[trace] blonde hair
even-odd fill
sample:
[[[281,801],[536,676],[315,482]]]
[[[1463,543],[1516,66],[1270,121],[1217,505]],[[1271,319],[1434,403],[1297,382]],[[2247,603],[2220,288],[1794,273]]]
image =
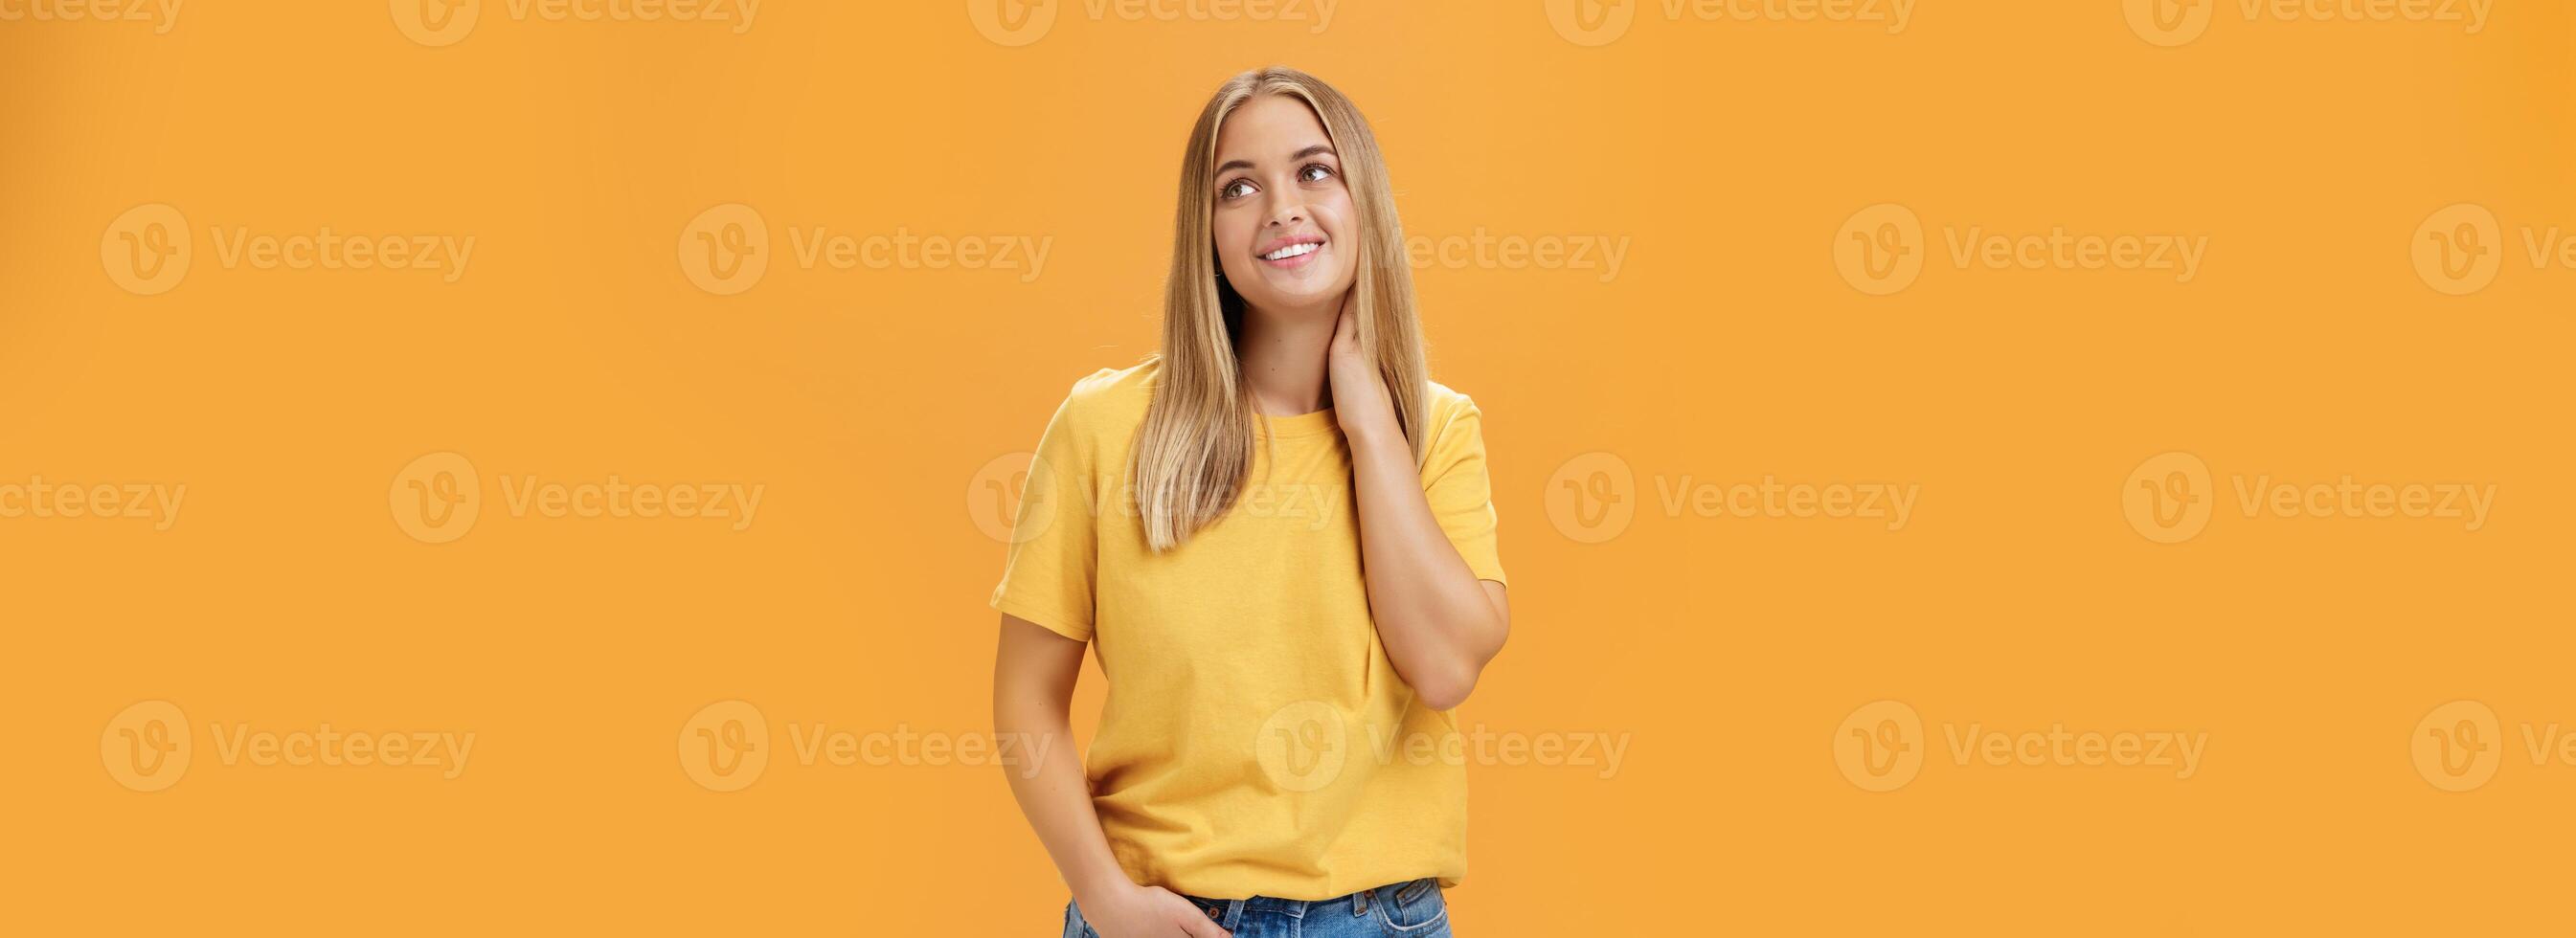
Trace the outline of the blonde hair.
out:
[[[1152,551],[1170,551],[1228,511],[1244,485],[1253,461],[1255,410],[1235,352],[1233,330],[1239,327],[1245,301],[1219,278],[1213,240],[1216,140],[1221,123],[1231,111],[1256,95],[1273,94],[1298,98],[1319,118],[1337,155],[1358,221],[1354,319],[1363,355],[1376,363],[1418,466],[1424,457],[1428,379],[1409,266],[1385,164],[1366,120],[1347,97],[1323,81],[1291,68],[1272,67],[1240,73],[1222,85],[1201,112],[1189,138],[1182,165],[1172,266],[1168,282],[1159,373],[1129,464],[1142,526]]]

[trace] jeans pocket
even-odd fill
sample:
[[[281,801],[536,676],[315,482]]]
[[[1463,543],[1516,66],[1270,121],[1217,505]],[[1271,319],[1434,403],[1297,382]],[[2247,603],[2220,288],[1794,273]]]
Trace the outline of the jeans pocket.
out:
[[[1435,879],[1426,878],[1407,883],[1395,891],[1389,901],[1376,904],[1373,909],[1381,925],[1392,933],[1411,936],[1430,936],[1444,934],[1447,916],[1444,896]]]

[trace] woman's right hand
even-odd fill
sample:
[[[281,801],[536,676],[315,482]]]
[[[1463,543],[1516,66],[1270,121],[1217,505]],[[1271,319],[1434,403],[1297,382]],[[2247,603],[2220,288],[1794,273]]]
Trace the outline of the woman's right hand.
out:
[[[1128,884],[1092,901],[1076,900],[1084,921],[1103,938],[1168,938],[1184,934],[1190,938],[1229,938],[1229,934],[1194,903],[1162,887]]]

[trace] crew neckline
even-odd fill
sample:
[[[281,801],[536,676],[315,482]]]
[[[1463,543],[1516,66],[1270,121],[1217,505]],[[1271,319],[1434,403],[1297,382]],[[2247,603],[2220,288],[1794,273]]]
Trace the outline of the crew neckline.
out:
[[[1296,415],[1276,416],[1255,413],[1265,435],[1274,438],[1286,438],[1322,435],[1338,429],[1333,408],[1328,407],[1321,410]]]

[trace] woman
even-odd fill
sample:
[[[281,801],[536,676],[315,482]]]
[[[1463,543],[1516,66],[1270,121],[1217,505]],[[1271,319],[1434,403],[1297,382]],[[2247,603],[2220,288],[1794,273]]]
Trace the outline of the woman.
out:
[[[1041,764],[1009,773],[1016,799],[1071,889],[1066,936],[1448,935],[1443,889],[1464,875],[1465,775],[1452,714],[1504,643],[1509,623],[1476,405],[1427,378],[1408,266],[1385,168],[1367,123],[1342,93],[1298,71],[1271,67],[1230,79],[1201,112],[1185,153],[1161,355],[1127,370],[1103,370],[1076,383],[1046,429],[1026,481],[1006,572],[992,603],[1003,614],[995,678],[996,731],[1004,738],[1070,740],[1069,703],[1086,643],[1096,647],[1109,689],[1086,771],[1067,746],[1030,747]]]

